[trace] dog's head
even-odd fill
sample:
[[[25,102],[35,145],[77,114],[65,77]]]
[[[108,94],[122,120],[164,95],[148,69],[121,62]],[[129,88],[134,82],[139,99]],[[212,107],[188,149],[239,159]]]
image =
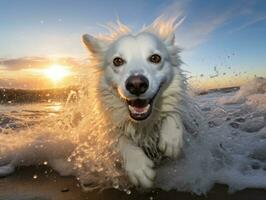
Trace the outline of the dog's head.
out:
[[[83,36],[83,41],[94,57],[100,60],[103,68],[104,77],[108,85],[115,90],[127,107],[129,112],[130,117],[134,120],[139,121],[147,119],[153,112],[154,102],[163,91],[170,83],[174,75],[174,67],[178,67],[180,61],[178,56],[179,50],[174,44],[174,29],[172,29],[167,31],[162,29],[171,27],[157,21],[151,25],[151,26],[139,33],[134,35],[129,32],[118,37],[108,42],[105,40],[94,37],[87,34]]]

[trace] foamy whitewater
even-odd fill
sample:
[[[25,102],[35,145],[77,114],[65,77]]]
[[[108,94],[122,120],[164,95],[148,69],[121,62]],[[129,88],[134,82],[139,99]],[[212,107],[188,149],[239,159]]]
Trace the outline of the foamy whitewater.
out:
[[[200,106],[204,115],[204,120],[209,126],[201,130],[197,138],[187,142],[187,144],[184,149],[184,157],[180,160],[172,162],[160,168],[160,172],[157,181],[157,185],[165,189],[175,189],[183,191],[192,191],[198,194],[205,193],[216,183],[228,184],[230,191],[240,190],[246,188],[266,188],[266,93],[266,78],[257,78],[241,87],[239,91],[228,93],[213,93],[197,97],[197,102]]]
[[[158,172],[155,186],[166,190],[173,189],[181,191],[189,191],[199,194],[205,193],[210,190],[215,183],[220,183],[228,185],[231,191],[240,190],[247,188],[266,188],[266,78],[257,78],[242,86],[239,91],[227,93],[217,92],[195,97],[195,105],[198,104],[201,110],[203,121],[197,121],[201,124],[197,134],[185,136],[185,144],[181,157],[175,161],[164,159],[157,167]],[[92,97],[98,94],[85,87],[80,89],[79,93],[72,92],[66,105],[58,111],[34,110],[34,105],[2,107],[0,118],[0,165],[8,167],[10,162],[19,165],[41,164],[45,163],[51,166],[62,175],[74,174],[85,190],[112,187],[120,189],[128,189],[130,185],[121,167],[121,160],[115,149],[118,137],[115,133],[116,126],[108,124],[103,114],[99,114],[99,103],[95,98],[87,99],[88,96]],[[75,101],[77,95],[81,100]]]

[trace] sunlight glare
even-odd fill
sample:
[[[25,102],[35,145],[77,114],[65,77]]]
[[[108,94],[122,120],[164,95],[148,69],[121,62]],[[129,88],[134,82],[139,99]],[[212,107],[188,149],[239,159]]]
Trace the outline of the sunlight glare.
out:
[[[71,72],[64,66],[58,64],[54,64],[49,67],[50,68],[44,69],[44,75],[53,81],[53,82],[57,82],[63,79],[71,74]]]

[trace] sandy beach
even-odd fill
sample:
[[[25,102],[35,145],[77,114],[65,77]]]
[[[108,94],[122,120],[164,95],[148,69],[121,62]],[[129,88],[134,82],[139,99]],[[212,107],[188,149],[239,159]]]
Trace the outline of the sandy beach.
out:
[[[25,167],[18,170],[13,175],[6,177],[0,179],[0,200],[107,200],[130,199],[156,200],[171,199],[194,200],[209,200],[213,199],[218,200],[223,200],[227,199],[232,200],[266,200],[266,190],[252,189],[247,189],[230,194],[229,194],[225,185],[216,185],[210,192],[205,195],[199,196],[191,193],[179,192],[174,190],[168,191],[164,191],[160,189],[156,189],[146,192],[139,192],[133,189],[130,194],[114,189],[110,189],[102,191],[83,192],[74,177],[64,177],[60,176],[55,172],[49,168],[42,166],[37,167]]]

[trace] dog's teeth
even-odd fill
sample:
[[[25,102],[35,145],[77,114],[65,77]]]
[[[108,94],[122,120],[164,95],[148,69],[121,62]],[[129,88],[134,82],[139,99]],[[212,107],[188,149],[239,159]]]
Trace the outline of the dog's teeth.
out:
[[[129,110],[133,113],[134,113],[134,106],[133,108],[130,104],[129,106]]]
[[[147,112],[149,110],[150,106],[150,104],[149,104],[144,108],[144,112]]]
[[[143,108],[140,108],[143,110],[139,111],[136,109],[140,109],[139,108],[131,106],[130,104],[129,107],[130,112],[134,113],[135,114],[143,114],[147,112],[148,112],[149,108],[150,108],[150,104],[149,104]]]

